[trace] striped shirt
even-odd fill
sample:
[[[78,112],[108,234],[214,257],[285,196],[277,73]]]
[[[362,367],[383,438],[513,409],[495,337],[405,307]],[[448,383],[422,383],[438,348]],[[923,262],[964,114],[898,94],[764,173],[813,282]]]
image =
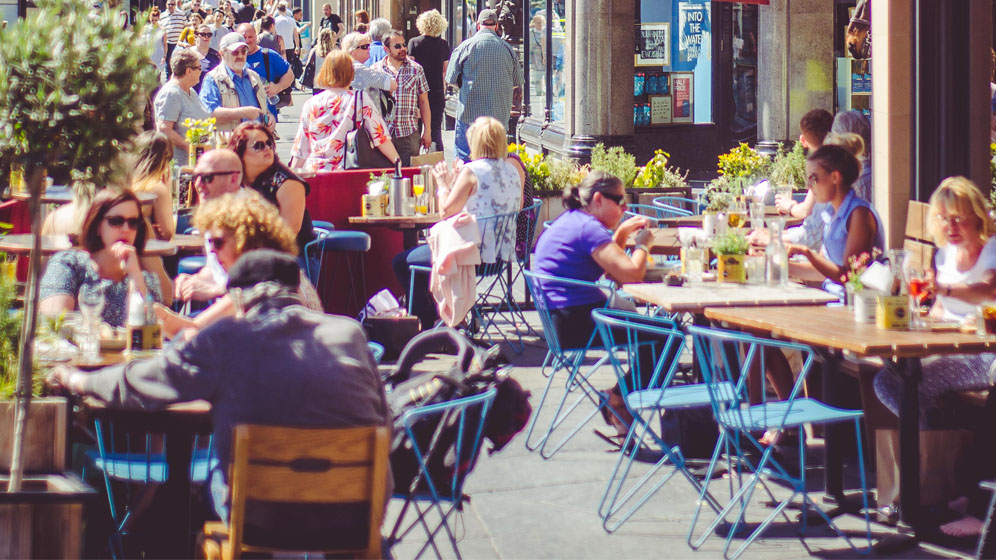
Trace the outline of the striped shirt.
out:
[[[160,20],[160,27],[166,30],[167,44],[176,44],[179,40],[181,33],[185,26],[186,18],[185,13],[179,10],[175,10],[172,14],[167,13],[163,13]]]
[[[474,36],[460,44],[453,53],[446,75],[446,82],[456,85],[460,88],[459,95],[460,108],[459,119],[465,123],[471,123],[480,116],[491,116],[506,125],[510,117],[514,86],[522,86],[523,80],[522,72],[515,53],[510,45],[490,29],[481,29]]]
[[[387,73],[397,81],[398,89],[394,92],[395,106],[392,120],[388,124],[389,133],[394,138],[406,137],[418,131],[418,123],[422,119],[417,97],[428,92],[429,88],[422,66],[417,63],[406,58],[399,70],[395,71],[386,58],[373,65],[372,69]]]

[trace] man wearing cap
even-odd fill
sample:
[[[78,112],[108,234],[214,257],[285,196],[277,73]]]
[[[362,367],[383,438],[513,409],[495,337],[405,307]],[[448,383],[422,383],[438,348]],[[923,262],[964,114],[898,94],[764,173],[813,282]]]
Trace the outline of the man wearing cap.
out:
[[[454,50],[445,78],[447,82],[458,87],[460,107],[455,130],[456,155],[465,162],[470,161],[470,150],[466,135],[467,128],[480,116],[491,116],[507,127],[510,119],[514,88],[522,86],[523,81],[522,72],[512,47],[497,35],[498,15],[493,9],[485,9],[480,12],[477,24],[478,33],[463,42]]]
[[[228,477],[233,427],[242,423],[329,428],[390,425],[391,416],[381,379],[360,324],[352,319],[308,310],[296,294],[301,272],[293,256],[270,250],[253,250],[242,255],[232,268],[228,286],[240,316],[223,318],[197,333],[190,341],[166,347],[161,355],[147,360],[136,360],[90,373],[67,367],[55,368],[47,379],[48,385],[101,402],[111,408],[159,410],[173,403],[201,400],[209,401],[214,432],[213,447],[219,462],[210,473],[210,486],[216,511],[221,519],[228,522]],[[312,522],[328,524],[312,512],[291,511],[282,516],[264,514],[252,524],[268,528],[309,529]],[[391,494],[392,478],[388,474],[388,498]]]
[[[218,131],[232,131],[239,122],[259,119],[271,127],[276,125],[274,117],[267,109],[267,100],[264,82],[257,73],[245,66],[249,46],[241,33],[231,32],[223,37],[220,44],[221,48],[222,62],[204,78],[200,93],[200,98],[216,118]]]

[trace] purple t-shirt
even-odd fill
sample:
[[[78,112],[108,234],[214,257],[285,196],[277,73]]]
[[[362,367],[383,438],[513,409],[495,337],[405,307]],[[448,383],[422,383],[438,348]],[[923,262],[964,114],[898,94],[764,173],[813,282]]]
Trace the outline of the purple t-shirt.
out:
[[[593,251],[602,246],[613,241],[611,232],[594,217],[580,210],[569,211],[557,218],[551,226],[543,232],[537,243],[531,269],[536,272],[559,277],[595,282],[603,275],[604,271],[592,256]],[[604,292],[600,289],[549,285],[547,289],[547,296],[551,307],[557,309],[603,302],[605,298]]]

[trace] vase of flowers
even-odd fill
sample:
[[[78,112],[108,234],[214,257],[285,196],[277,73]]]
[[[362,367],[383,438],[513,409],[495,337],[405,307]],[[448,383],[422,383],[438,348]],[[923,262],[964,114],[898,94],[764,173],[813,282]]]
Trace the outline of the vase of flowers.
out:
[[[717,282],[746,283],[746,274],[744,262],[748,249],[748,242],[745,236],[736,230],[731,229],[724,234],[716,237],[713,242],[713,250],[716,254],[718,259]]]
[[[185,119],[184,126],[187,128],[185,136],[188,143],[188,165],[192,168],[196,166],[197,159],[205,152],[211,149],[211,141],[214,135],[216,122],[214,117],[206,119]]]
[[[871,255],[863,253],[857,256],[853,255],[848,259],[848,271],[840,278],[846,290],[847,304],[854,314],[855,321],[862,323],[874,323],[876,315],[876,293],[872,290],[866,289],[861,280],[861,275],[880,252],[876,248]]]

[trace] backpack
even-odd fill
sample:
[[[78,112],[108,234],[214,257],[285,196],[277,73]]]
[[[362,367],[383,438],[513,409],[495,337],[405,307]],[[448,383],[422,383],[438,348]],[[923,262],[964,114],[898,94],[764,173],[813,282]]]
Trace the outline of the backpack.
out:
[[[489,454],[499,451],[527,424],[532,411],[528,400],[529,394],[518,382],[507,375],[506,360],[500,353],[499,345],[486,350],[477,347],[454,329],[442,328],[422,333],[411,340],[400,356],[396,372],[384,381],[394,389],[387,395],[394,422],[394,434],[391,446],[390,459],[396,491],[412,494],[429,489],[420,473],[413,446],[409,444],[401,420],[404,413],[411,409],[483,393],[494,387],[497,391],[495,400],[485,420],[482,437],[491,443]],[[473,469],[483,443],[473,456],[463,456],[460,464],[456,465],[456,450],[459,433],[459,414],[418,420],[412,430],[420,448],[426,451],[425,462],[436,489],[446,497],[452,490],[451,480],[454,474],[466,475]],[[456,355],[456,364],[447,371],[422,373],[412,377],[412,368],[434,352]],[[469,449],[476,435],[472,429],[463,432],[463,449]],[[475,411],[468,411],[465,421],[469,427],[479,421]]]

